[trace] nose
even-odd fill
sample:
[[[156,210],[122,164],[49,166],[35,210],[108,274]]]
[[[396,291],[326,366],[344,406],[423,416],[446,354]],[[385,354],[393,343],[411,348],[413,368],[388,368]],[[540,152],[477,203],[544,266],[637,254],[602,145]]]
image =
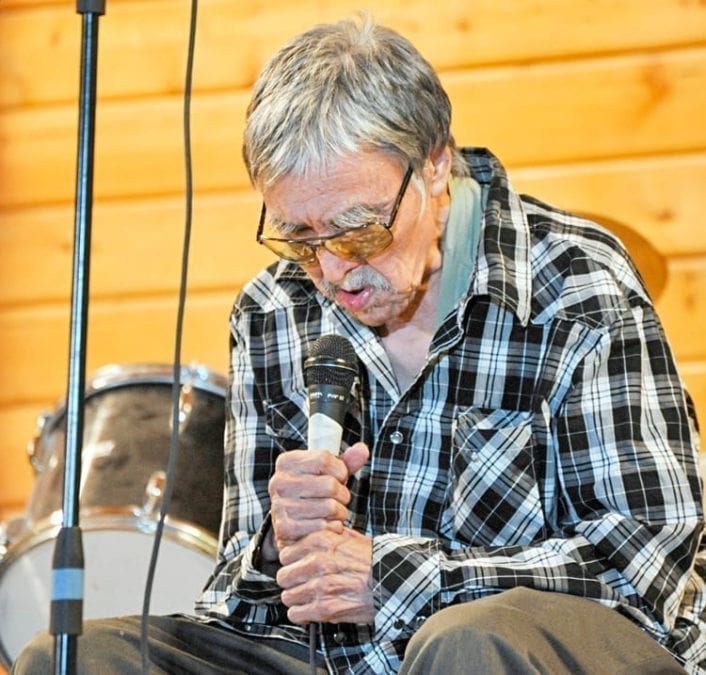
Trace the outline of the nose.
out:
[[[329,283],[336,284],[340,283],[351,269],[357,267],[360,263],[353,261],[346,260],[337,256],[322,246],[317,249],[316,253],[319,266],[323,276]]]

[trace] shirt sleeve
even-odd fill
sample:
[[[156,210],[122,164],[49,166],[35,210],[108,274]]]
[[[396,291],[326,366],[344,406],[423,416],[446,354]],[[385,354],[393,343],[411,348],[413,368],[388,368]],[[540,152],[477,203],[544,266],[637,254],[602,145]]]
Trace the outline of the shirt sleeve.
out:
[[[560,403],[547,413],[544,499],[555,516],[547,537],[533,545],[454,548],[439,539],[386,534],[374,538],[373,565],[377,639],[409,638],[426,616],[444,607],[519,586],[586,597],[621,610],[664,643],[674,625],[692,571],[703,522],[700,484],[696,467],[697,431],[692,408],[680,381],[664,333],[651,306],[630,307],[608,327],[572,374],[570,387]]]
[[[276,624],[286,620],[286,609],[280,600],[281,590],[273,577],[260,571],[257,563],[258,553],[264,537],[269,527],[269,497],[267,488],[278,450],[271,437],[266,433],[264,404],[256,389],[256,371],[253,363],[245,325],[238,320],[239,314],[234,310],[231,321],[229,389],[226,398],[224,453],[225,471],[224,504],[217,563],[196,606],[197,613],[226,617],[234,620]]]

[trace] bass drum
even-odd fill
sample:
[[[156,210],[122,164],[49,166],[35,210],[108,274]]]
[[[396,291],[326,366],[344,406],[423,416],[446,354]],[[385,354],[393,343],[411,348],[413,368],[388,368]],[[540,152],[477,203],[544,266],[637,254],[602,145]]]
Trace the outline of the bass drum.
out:
[[[162,498],[171,443],[173,366],[147,364],[128,366],[110,365],[96,372],[86,390],[79,505],[85,564],[84,619],[141,613],[146,579]],[[214,566],[222,504],[223,468],[223,444],[226,379],[202,366],[184,366],[181,371],[179,409],[179,448],[171,500],[163,531],[150,602],[150,613],[191,612],[194,602]],[[33,636],[48,627],[51,595],[51,563],[61,518],[66,422],[65,406],[41,418],[36,437],[30,445],[30,458],[37,474],[24,516],[5,528],[5,542],[0,547],[0,658],[7,668]]]

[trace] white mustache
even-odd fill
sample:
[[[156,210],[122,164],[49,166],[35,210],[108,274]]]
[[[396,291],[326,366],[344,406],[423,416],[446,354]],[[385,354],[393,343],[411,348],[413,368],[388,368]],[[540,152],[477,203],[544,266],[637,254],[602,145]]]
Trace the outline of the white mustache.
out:
[[[354,291],[363,288],[371,288],[375,290],[390,291],[394,290],[389,281],[374,269],[364,267],[355,269],[348,274],[341,284],[334,284],[322,279],[321,284],[325,293],[333,298],[339,290],[348,291]]]

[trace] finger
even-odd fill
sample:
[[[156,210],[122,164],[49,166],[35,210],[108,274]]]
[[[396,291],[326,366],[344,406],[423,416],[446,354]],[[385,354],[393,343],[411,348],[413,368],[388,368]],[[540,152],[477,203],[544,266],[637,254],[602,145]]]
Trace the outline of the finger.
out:
[[[342,521],[338,520],[286,520],[283,522],[277,521],[273,518],[272,522],[274,538],[279,551],[289,548],[308,536],[316,532],[327,531],[338,534],[342,533],[344,529],[344,525]]]
[[[374,620],[374,607],[372,601],[368,604],[363,604],[360,597],[348,597],[340,596],[311,604],[290,606],[287,612],[288,618],[292,623],[302,625],[315,622],[330,623],[341,623],[372,624]]]
[[[351,497],[350,492],[346,486],[330,475],[308,475],[279,471],[272,476],[268,485],[268,490],[271,497],[280,496],[301,499],[326,498],[330,497],[343,504],[348,504]]]
[[[287,589],[296,587],[321,577],[346,571],[345,567],[346,561],[336,554],[335,550],[328,541],[341,539],[341,534],[328,531],[318,531],[280,549],[280,561],[283,565],[278,572],[277,581],[282,588]]]
[[[282,602],[289,608],[288,617],[295,622],[320,621],[349,621],[355,612],[356,620],[361,617],[357,612],[366,611],[365,619],[372,618],[373,604],[372,593],[365,579],[356,575],[338,574],[331,574],[311,580],[282,592]]]
[[[348,514],[346,506],[331,498],[308,498],[304,499],[276,496],[272,498],[271,511],[274,519],[286,519],[294,521],[301,520],[345,520]]]
[[[348,594],[353,595],[361,593],[365,590],[360,582],[352,575],[348,575],[332,572],[332,573],[307,579],[301,583],[286,589],[282,591],[282,601],[287,607],[322,604],[333,598],[343,597]]]
[[[290,585],[295,585],[313,576],[332,572],[336,569],[324,561],[330,559],[335,561],[336,547],[342,540],[343,532],[338,533],[332,530],[322,529],[308,534],[289,545],[280,548],[280,559],[285,575],[299,573],[301,577],[282,577]],[[292,570],[288,571],[285,566],[292,566]],[[302,568],[304,564],[308,565]]]
[[[295,450],[282,453],[276,459],[275,472],[280,471],[309,475],[327,475],[331,476],[340,482],[345,483],[348,477],[348,470],[345,464],[339,457],[328,451],[319,449],[311,449],[309,450]]]
[[[370,452],[368,446],[362,442],[358,442],[347,448],[341,456],[341,458],[347,469],[350,476],[355,473],[369,460]]]

